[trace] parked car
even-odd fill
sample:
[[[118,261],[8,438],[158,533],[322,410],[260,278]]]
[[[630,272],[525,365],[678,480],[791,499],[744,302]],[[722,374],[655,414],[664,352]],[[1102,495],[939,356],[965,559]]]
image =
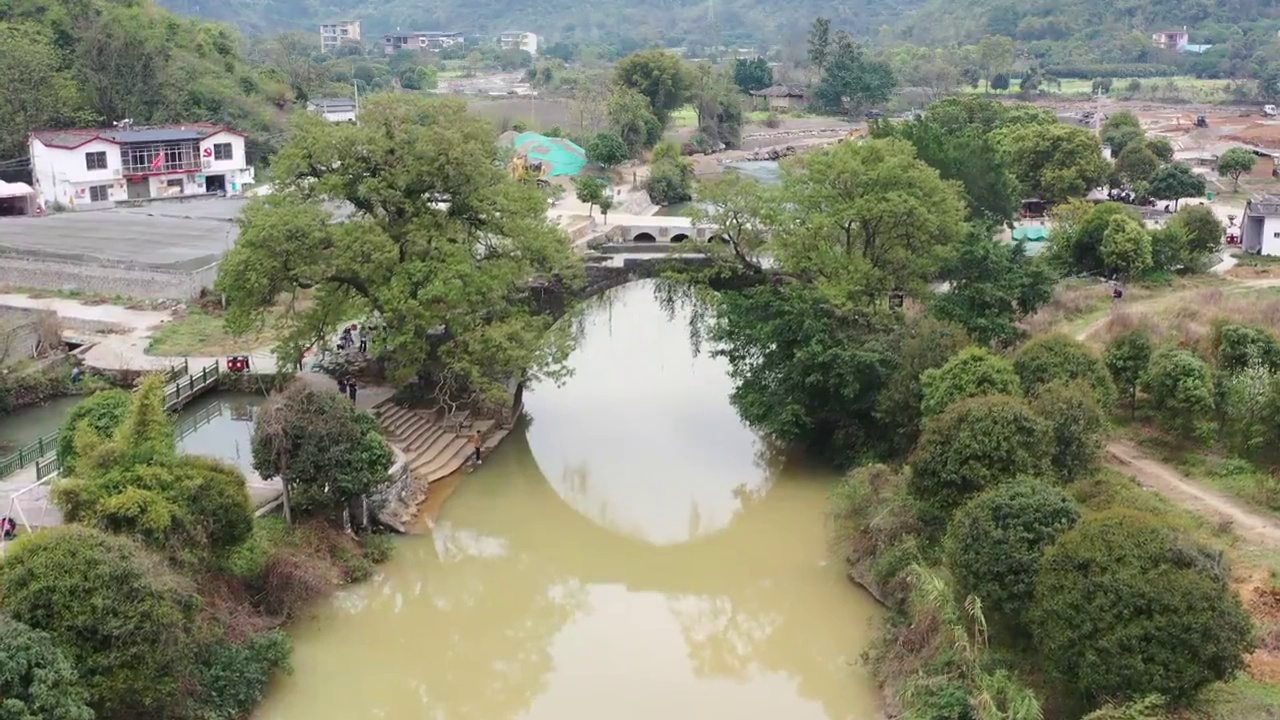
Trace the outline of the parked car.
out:
[[[879,110],[873,110],[868,110],[865,114],[865,118],[869,120],[875,119],[879,119],[883,118],[883,112]]]

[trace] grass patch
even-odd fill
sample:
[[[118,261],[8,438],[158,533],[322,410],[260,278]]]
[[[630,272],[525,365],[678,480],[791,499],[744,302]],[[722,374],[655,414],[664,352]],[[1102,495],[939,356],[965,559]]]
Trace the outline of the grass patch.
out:
[[[1280,718],[1280,684],[1261,682],[1247,675],[1243,675],[1230,683],[1220,683],[1205,690],[1196,706],[1184,713],[1183,717],[1198,720],[1272,720]]]
[[[1172,344],[1198,349],[1207,356],[1207,347],[1214,323],[1221,320],[1263,328],[1274,333],[1280,333],[1280,288],[1226,288],[1213,286],[1194,292],[1183,292],[1165,302],[1132,303],[1114,312],[1097,329],[1091,339],[1106,344],[1118,336],[1135,329],[1144,328],[1149,331],[1154,342]]]
[[[246,336],[234,336],[226,330],[221,315],[212,314],[198,307],[191,307],[185,317],[175,319],[161,325],[156,329],[146,350],[147,354],[157,356],[200,356],[211,357],[250,352],[272,343],[271,335],[264,330]],[[270,327],[273,323],[269,320],[265,327]]]
[[[1074,337],[1105,318],[1110,313],[1128,312],[1123,309],[1150,302],[1165,296],[1188,292],[1200,288],[1213,288],[1226,283],[1220,278],[1204,274],[1190,277],[1128,285],[1121,306],[1114,310],[1112,306],[1112,286],[1093,278],[1073,278],[1062,281],[1055,288],[1050,302],[1019,324],[1022,329],[1032,335],[1054,332],[1062,332]]]

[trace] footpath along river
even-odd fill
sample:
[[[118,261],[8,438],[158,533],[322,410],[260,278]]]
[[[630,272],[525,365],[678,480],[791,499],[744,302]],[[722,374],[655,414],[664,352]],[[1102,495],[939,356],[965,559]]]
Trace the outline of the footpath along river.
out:
[[[826,553],[825,514],[833,473],[780,459],[743,425],[728,400],[732,387],[724,362],[691,350],[687,322],[664,314],[647,282],[617,288],[587,312],[581,343],[570,360],[575,373],[561,386],[540,384],[526,393],[526,420],[450,497],[433,526],[398,542],[395,555],[371,581],[345,589],[290,628],[295,639],[294,674],[277,680],[255,720],[417,720],[706,720],[863,720],[877,715],[878,695],[859,657],[871,638],[880,609]]]

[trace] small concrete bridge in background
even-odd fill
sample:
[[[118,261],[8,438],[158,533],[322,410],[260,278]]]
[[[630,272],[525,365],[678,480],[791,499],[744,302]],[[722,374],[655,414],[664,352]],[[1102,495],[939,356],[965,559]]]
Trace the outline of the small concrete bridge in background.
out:
[[[604,236],[609,242],[636,243],[683,243],[687,242],[700,243],[723,240],[714,226],[695,224],[690,218],[679,216],[650,216],[615,214],[609,214],[607,223],[602,222],[602,218],[596,218],[592,234],[596,237]]]

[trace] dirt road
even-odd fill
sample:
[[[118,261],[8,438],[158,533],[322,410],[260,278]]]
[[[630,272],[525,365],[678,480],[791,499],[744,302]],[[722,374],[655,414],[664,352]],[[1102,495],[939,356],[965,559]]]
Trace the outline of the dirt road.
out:
[[[1173,503],[1207,518],[1231,522],[1236,533],[1252,545],[1280,548],[1280,519],[1251,509],[1234,499],[1193,482],[1171,467],[1147,455],[1144,451],[1125,441],[1112,441],[1106,448],[1108,465],[1135,478],[1142,486],[1156,491]]]

